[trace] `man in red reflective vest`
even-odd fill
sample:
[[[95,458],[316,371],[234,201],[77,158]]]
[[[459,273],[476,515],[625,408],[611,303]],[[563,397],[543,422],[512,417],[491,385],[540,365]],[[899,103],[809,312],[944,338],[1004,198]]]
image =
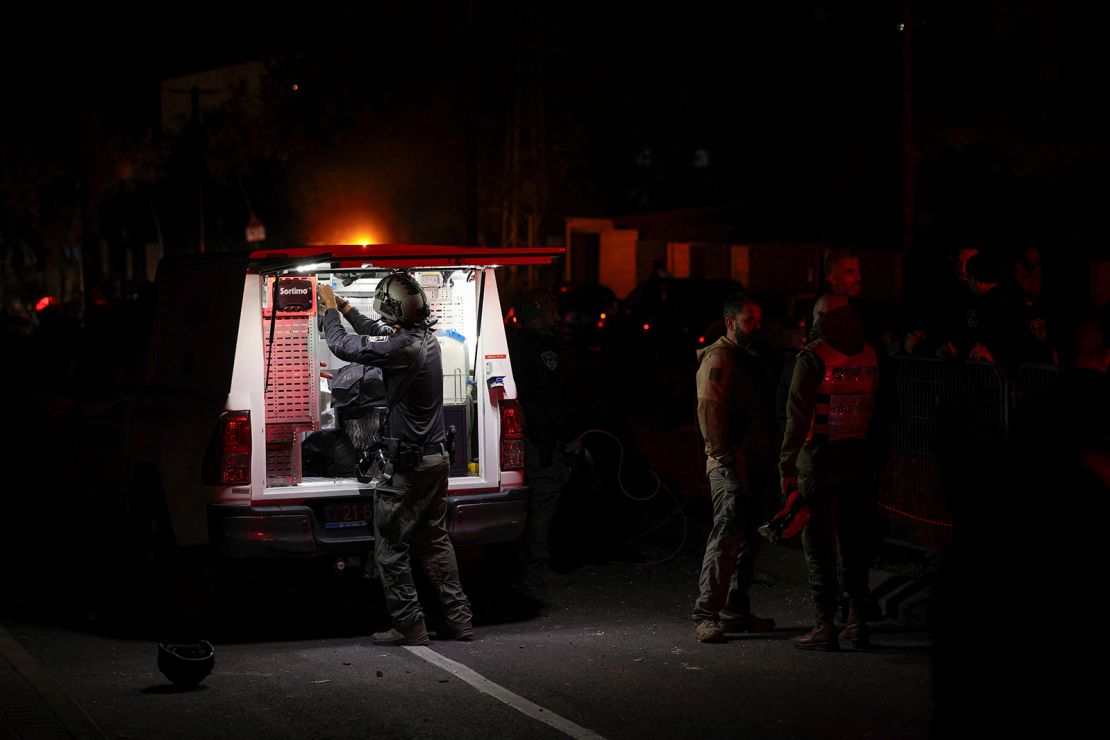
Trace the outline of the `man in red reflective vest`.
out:
[[[874,507],[873,453],[870,442],[879,378],[878,360],[874,348],[864,342],[864,326],[844,295],[826,294],[815,304],[812,340],[797,357],[787,400],[787,420],[779,464],[783,494],[797,486],[811,508],[812,516],[802,535],[816,611],[816,627],[793,640],[797,649],[837,650],[841,639],[850,641],[855,647],[867,647],[868,639],[865,617],[868,589],[869,529]],[[841,558],[843,586],[849,597],[848,624],[838,636],[834,623],[838,592],[837,553]]]

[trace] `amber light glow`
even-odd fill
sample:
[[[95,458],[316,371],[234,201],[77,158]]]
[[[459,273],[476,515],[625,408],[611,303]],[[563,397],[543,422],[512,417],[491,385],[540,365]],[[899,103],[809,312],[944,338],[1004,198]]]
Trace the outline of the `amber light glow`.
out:
[[[379,244],[384,242],[384,240],[371,231],[363,229],[361,230],[357,229],[346,238],[342,240],[343,243],[356,244],[367,246],[373,244]]]
[[[335,214],[334,220],[329,219],[326,223],[317,223],[312,232],[313,238],[309,245],[348,244],[365,246],[389,242],[386,231],[378,219],[364,214]]]

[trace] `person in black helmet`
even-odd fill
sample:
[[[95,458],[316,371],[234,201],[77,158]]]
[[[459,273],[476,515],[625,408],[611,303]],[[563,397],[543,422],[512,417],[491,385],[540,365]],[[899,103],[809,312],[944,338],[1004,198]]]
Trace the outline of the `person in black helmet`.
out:
[[[442,369],[439,345],[429,328],[429,309],[425,293],[411,276],[398,271],[384,278],[378,285],[373,307],[383,318],[378,321],[368,319],[325,284],[320,285],[320,298],[325,308],[324,331],[328,346],[338,358],[382,369],[388,395],[407,382],[389,415],[384,436],[398,441],[390,453],[393,473],[377,485],[374,501],[375,557],[394,628],[371,636],[374,645],[426,645],[430,639],[412,575],[409,553],[414,551],[438,595],[444,618],[436,637],[473,640],[471,605],[461,587],[455,553],[445,526],[449,468],[443,412]],[[342,325],[341,313],[359,333],[349,335]]]

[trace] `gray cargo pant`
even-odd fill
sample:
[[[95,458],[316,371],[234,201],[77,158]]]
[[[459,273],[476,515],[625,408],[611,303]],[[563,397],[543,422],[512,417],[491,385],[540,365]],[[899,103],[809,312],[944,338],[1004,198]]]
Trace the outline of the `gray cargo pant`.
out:
[[[414,583],[410,560],[410,551],[417,559],[436,591],[443,610],[443,617],[452,624],[467,622],[472,618],[470,604],[461,587],[455,553],[445,525],[449,462],[447,456],[439,452],[424,456],[416,469],[394,474],[388,486],[378,486],[374,501],[375,558],[385,593],[387,606],[395,626],[407,628],[424,617]]]
[[[699,595],[692,615],[695,621],[737,619],[745,617],[751,612],[749,591],[753,581],[755,546],[755,496],[744,488],[735,470],[719,466],[709,473],[713,511],[713,526],[706,545],[699,583]]]

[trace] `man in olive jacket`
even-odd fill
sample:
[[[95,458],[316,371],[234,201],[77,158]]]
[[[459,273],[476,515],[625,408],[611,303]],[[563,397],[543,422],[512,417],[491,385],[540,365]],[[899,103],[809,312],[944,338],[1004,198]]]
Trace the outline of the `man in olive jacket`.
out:
[[[697,416],[705,447],[713,508],[713,526],[708,539],[699,581],[699,594],[693,612],[696,639],[703,642],[723,642],[727,632],[760,632],[774,629],[774,621],[751,614],[749,592],[753,577],[759,490],[750,487],[744,458],[745,442],[748,437],[766,447],[770,426],[769,400],[752,341],[761,319],[761,308],[741,292],[729,297],[723,305],[726,335],[698,353],[697,392]]]

